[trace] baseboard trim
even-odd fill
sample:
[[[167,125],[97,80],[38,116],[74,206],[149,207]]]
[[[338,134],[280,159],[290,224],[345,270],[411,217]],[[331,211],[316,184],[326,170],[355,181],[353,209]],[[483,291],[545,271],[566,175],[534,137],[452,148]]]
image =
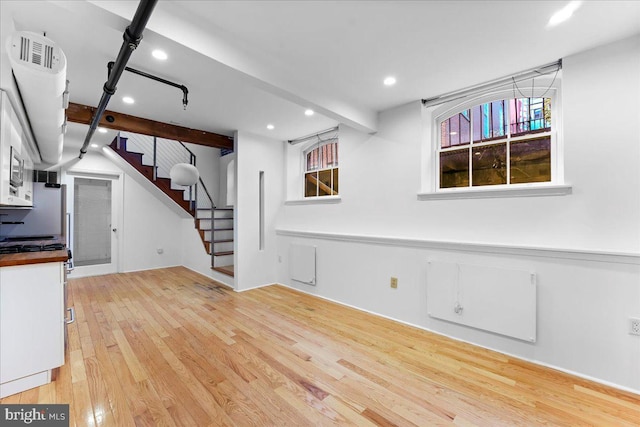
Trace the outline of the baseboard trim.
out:
[[[234,289],[236,292],[241,293],[247,291],[258,289],[270,286],[277,285],[279,284],[277,283],[271,283],[267,284],[257,285],[249,288],[239,289]]]

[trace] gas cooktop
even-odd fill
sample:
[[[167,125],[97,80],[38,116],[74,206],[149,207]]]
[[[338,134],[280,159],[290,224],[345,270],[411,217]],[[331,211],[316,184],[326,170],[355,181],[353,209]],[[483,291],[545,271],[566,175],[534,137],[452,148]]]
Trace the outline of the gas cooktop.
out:
[[[22,253],[29,252],[54,251],[59,250],[64,250],[66,247],[66,245],[62,243],[54,243],[50,244],[15,244],[0,246],[0,254]]]

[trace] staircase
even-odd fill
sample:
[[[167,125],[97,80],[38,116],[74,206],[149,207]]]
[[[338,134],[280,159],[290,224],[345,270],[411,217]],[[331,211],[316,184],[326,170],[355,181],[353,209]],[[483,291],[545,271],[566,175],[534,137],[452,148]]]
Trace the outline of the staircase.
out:
[[[196,164],[196,156],[181,142],[125,132],[121,132],[110,145],[111,149],[157,187],[194,218],[194,223],[207,254],[211,255],[211,265],[213,269],[229,276],[234,276],[233,255],[234,242],[233,231],[233,208],[216,208],[204,183],[201,178],[194,186],[188,187],[172,185],[169,173],[172,166],[178,163]]]
[[[211,241],[213,249],[212,253],[214,262],[213,269],[222,273],[233,276],[234,272],[233,266],[234,262],[234,212],[232,208],[217,208],[213,210],[213,220],[212,229],[214,238]]]

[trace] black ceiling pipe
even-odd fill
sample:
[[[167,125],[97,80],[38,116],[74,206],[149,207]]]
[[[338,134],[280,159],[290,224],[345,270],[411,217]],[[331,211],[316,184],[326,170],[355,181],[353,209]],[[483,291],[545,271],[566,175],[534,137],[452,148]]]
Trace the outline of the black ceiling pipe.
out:
[[[185,111],[188,103],[188,88],[184,85],[179,84],[157,76],[135,69],[129,67],[125,67],[125,71],[127,71],[147,78],[167,85],[175,87],[179,89],[183,92],[183,106]],[[112,61],[107,64],[109,76],[111,73],[115,63]]]
[[[115,62],[113,69],[103,87],[103,92],[98,106],[90,124],[89,130],[86,136],[78,158],[82,159],[87,150],[87,148],[112,95],[116,92],[116,85],[120,78],[133,51],[137,48],[142,38],[142,33],[158,0],[141,0],[130,25],[125,30],[123,36],[123,42]]]

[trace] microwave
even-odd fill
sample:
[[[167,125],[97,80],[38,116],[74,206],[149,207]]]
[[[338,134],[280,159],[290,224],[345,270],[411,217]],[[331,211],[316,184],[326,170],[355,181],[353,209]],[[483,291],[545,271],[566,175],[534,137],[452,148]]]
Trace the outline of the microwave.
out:
[[[12,145],[10,153],[10,185],[14,187],[20,187],[23,185],[24,173],[24,160],[20,158],[19,154],[16,151]]]

